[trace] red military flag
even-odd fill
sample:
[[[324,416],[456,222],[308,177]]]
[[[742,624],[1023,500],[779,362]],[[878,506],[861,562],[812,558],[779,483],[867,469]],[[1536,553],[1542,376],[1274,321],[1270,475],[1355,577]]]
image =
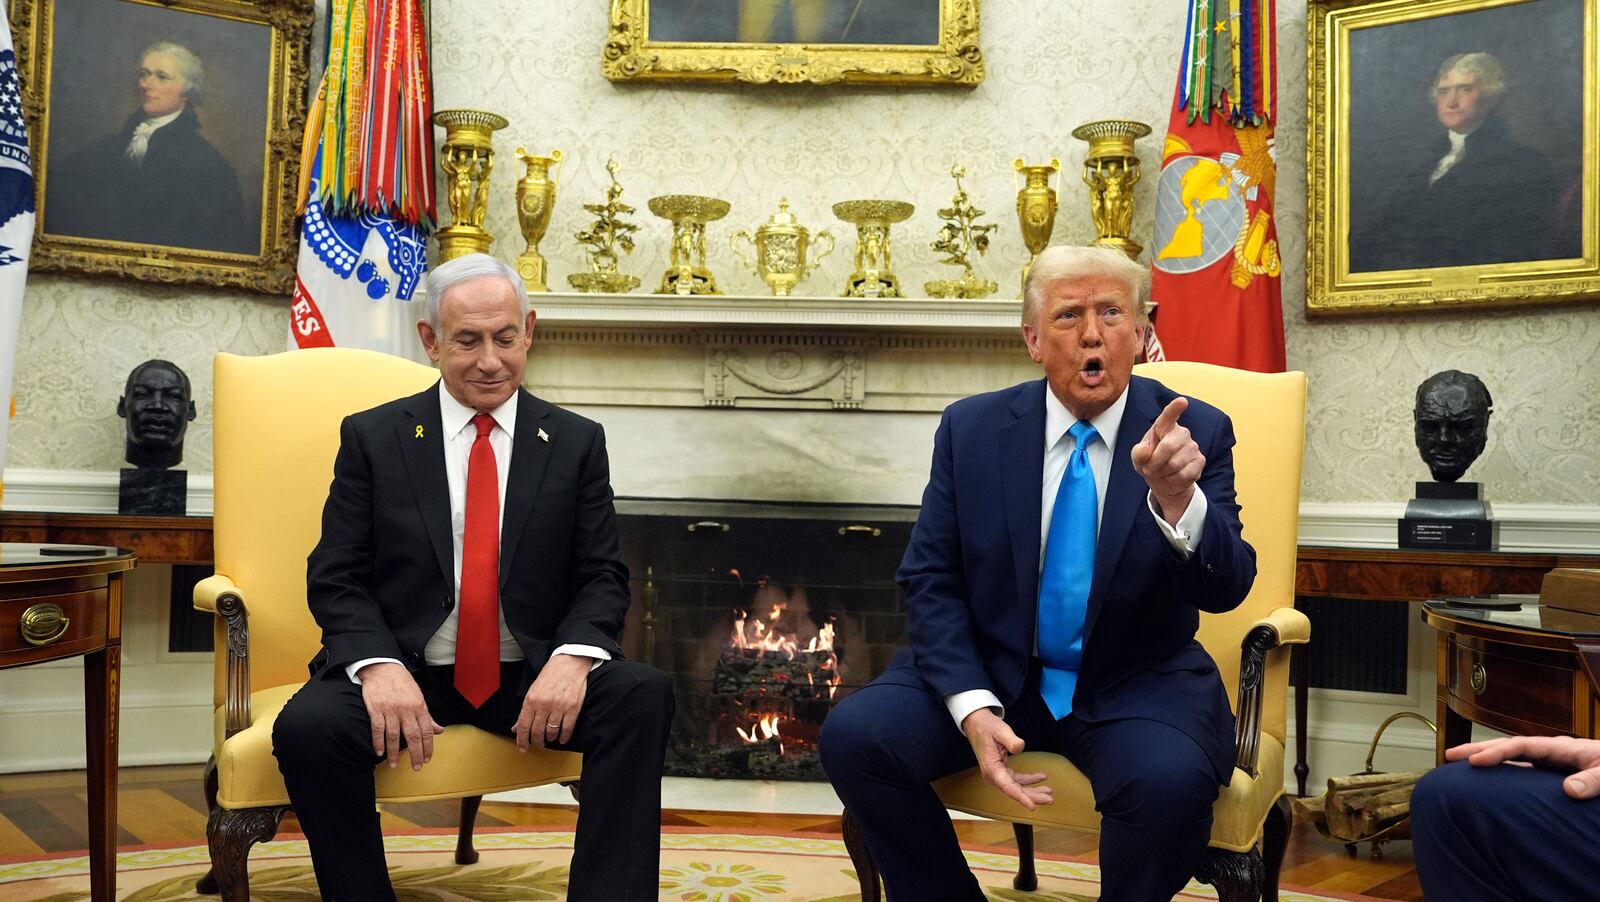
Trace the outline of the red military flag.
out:
[[[1160,339],[1167,359],[1200,361],[1267,373],[1285,369],[1279,255],[1273,216],[1275,176],[1273,124],[1275,117],[1275,0],[1188,0],[1189,16],[1177,89],[1162,156],[1152,257],[1152,299],[1158,302]]]

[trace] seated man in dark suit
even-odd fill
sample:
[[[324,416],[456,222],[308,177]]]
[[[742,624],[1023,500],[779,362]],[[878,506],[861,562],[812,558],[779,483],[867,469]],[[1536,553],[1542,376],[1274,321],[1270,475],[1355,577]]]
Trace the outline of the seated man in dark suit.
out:
[[[287,704],[274,725],[274,751],[307,840],[321,894],[331,900],[393,900],[374,800],[374,766],[397,766],[402,748],[419,771],[432,756],[433,737],[447,724],[466,723],[513,738],[522,751],[533,745],[583,752],[583,795],[571,868],[569,898],[589,902],[633,902],[657,899],[661,770],[673,707],[670,678],[648,666],[622,660],[618,638],[629,602],[627,569],[622,563],[603,431],[598,424],[551,405],[521,389],[535,319],[521,280],[510,266],[478,253],[448,262],[428,274],[427,318],[417,324],[423,344],[440,369],[441,381],[424,392],[346,418],[319,541],[308,560],[308,603],[324,634],[310,680]]]
[[[1415,861],[1424,892],[1429,900],[1476,902],[1575,902],[1597,898],[1600,881],[1600,741],[1567,737],[1511,737],[1461,745],[1445,751],[1449,763],[1427,774],[1417,785],[1411,805]]]
[[[1234,755],[1234,719],[1214,662],[1195,640],[1199,611],[1225,612],[1243,601],[1255,577],[1254,551],[1243,541],[1234,490],[1231,423],[1221,411],[1130,373],[1147,325],[1148,270],[1112,248],[1054,247],[1039,255],[1024,285],[1023,335],[1046,378],[959,401],[946,410],[935,435],[932,469],[920,513],[900,570],[910,641],[881,677],[843,701],[827,718],[819,745],[824,767],[845,805],[858,817],[893,902],[984,899],[931,782],[977,764],[988,781],[1027,808],[1053,801],[1042,775],[1012,772],[1006,761],[1025,747],[1061,752],[1089,777],[1103,821],[1100,848],[1104,898],[1121,902],[1170,900],[1196,870],[1204,854],[1219,786],[1230,779]]]

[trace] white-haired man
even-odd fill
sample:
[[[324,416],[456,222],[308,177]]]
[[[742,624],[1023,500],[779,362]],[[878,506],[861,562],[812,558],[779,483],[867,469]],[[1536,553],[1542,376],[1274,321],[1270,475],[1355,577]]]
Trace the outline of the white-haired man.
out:
[[[308,603],[324,635],[311,680],[289,701],[274,725],[274,751],[310,848],[321,895],[338,900],[392,900],[375,806],[373,767],[398,766],[403,748],[414,770],[427,765],[442,726],[465,722],[512,738],[521,750],[539,746],[582,751],[584,786],[568,897],[609,902],[656,899],[658,882],[660,777],[673,705],[670,678],[646,665],[620,660],[619,634],[629,602],[627,567],[622,563],[603,431],[600,425],[542,401],[520,387],[536,319],[520,279],[508,265],[476,253],[443,264],[428,275],[428,316],[417,324],[423,344],[441,372],[435,387],[345,419],[319,542],[307,560]]]
[[[1391,199],[1374,207],[1382,211],[1353,237],[1352,271],[1363,271],[1496,264],[1576,255],[1578,232],[1562,226],[1553,213],[1563,189],[1546,155],[1515,140],[1497,111],[1506,95],[1506,78],[1498,58],[1484,51],[1454,55],[1441,63],[1429,92],[1438,125],[1445,129],[1414,157],[1414,168],[1402,171]]]
[[[1042,774],[1014,773],[1007,760],[1025,747],[1062,752],[1090,779],[1101,816],[1102,897],[1123,902],[1169,901],[1202,863],[1219,786],[1229,780],[1234,758],[1234,723],[1216,665],[1195,639],[1199,611],[1224,612],[1241,603],[1255,578],[1254,550],[1242,539],[1233,483],[1231,424],[1221,411],[1130,373],[1146,326],[1146,269],[1112,248],[1053,247],[1040,254],[1026,280],[1022,332],[1045,378],[960,401],[946,410],[935,435],[932,468],[917,522],[899,570],[910,641],[880,677],[842,702],[827,717],[819,747],[824,767],[847,808],[858,818],[893,902],[976,901],[986,897],[967,867],[931,781],[977,765],[988,782],[1028,808],[1054,801]]]
[[[66,235],[248,254],[259,253],[259,223],[248,218],[235,168],[204,138],[195,109],[202,99],[206,73],[199,57],[185,46],[159,41],[141,53],[137,74],[137,109],[118,131],[68,155],[57,177],[50,180],[45,200],[46,230]]]

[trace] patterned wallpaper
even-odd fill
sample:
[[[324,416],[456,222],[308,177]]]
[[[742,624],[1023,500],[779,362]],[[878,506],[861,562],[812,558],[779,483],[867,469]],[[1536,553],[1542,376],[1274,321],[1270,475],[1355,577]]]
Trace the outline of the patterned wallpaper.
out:
[[[645,210],[646,199],[661,193],[712,193],[732,202],[732,214],[710,229],[711,264],[725,290],[756,292],[763,287],[727,251],[728,235],[761,223],[784,195],[805,225],[829,228],[846,240],[800,292],[832,295],[847,271],[850,241],[828,209],[834,201],[867,196],[911,200],[918,213],[894,232],[895,269],[910,286],[951,274],[927,247],[939,224],[934,212],[954,193],[948,167],[962,161],[973,202],[1001,226],[980,271],[1005,285],[1027,256],[1015,224],[1011,159],[1062,156],[1066,168],[1056,242],[1091,240],[1086,191],[1077,176],[1086,146],[1069,135],[1083,121],[1116,117],[1150,122],[1157,134],[1140,142],[1146,177],[1138,187],[1135,235],[1149,235],[1159,151],[1171,98],[1184,8],[1173,0],[989,0],[982,11],[988,78],[972,90],[611,84],[600,76],[598,58],[606,30],[606,3],[528,5],[524,0],[477,0],[470,4],[439,4],[434,11],[437,107],[477,107],[504,114],[513,124],[498,135],[489,229],[500,238],[494,251],[508,260],[522,250],[512,206],[518,144],[540,153],[558,147],[568,155],[553,223],[543,246],[555,281],[584,265],[571,234],[587,221],[580,204],[601,199],[607,154],[617,156],[627,201],[639,208],[639,247],[622,267],[652,286],[665,264],[668,227]],[[1280,3],[1279,226],[1290,365],[1311,375],[1311,407],[1304,496],[1306,501],[1395,501],[1411,496],[1410,481],[1427,476],[1409,437],[1411,395],[1424,376],[1451,366],[1480,374],[1497,400],[1488,450],[1471,472],[1495,502],[1600,504],[1600,307],[1578,307],[1307,322],[1304,316],[1305,7]],[[160,355],[181,364],[196,382],[200,419],[190,427],[185,466],[196,472],[210,471],[209,358],[218,349],[257,355],[282,349],[284,303],[260,296],[154,287],[39,274],[29,280],[18,366],[18,417],[8,464],[22,469],[113,470],[121,466],[121,423],[113,412],[125,373],[139,360]]]

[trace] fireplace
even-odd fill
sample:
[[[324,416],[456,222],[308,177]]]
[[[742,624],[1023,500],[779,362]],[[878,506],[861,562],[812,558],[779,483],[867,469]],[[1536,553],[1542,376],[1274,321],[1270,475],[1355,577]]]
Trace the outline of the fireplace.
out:
[[[893,577],[909,536],[916,509],[897,507],[846,507],[826,505],[618,500],[624,554],[633,573],[633,602],[626,636],[629,655],[662,669],[674,678],[677,706],[666,768],[668,775],[784,779],[822,779],[816,748],[820,728],[834,704],[881,673],[896,650],[905,643],[904,619]]]

